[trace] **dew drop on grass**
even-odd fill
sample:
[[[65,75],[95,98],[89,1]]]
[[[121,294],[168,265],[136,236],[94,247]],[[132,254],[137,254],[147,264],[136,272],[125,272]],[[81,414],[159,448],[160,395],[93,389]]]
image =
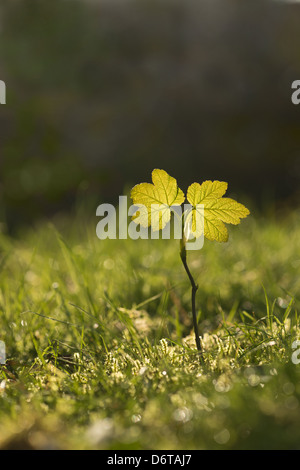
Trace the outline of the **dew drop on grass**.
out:
[[[87,432],[87,437],[90,442],[95,445],[98,445],[102,443],[111,437],[114,431],[114,427],[113,422],[110,418],[105,418],[97,421],[90,426]]]
[[[5,389],[6,385],[6,381],[4,380],[3,379],[0,383],[0,393],[2,393]]]
[[[213,381],[214,386],[216,391],[221,393],[225,393],[229,391],[231,388],[231,384],[229,378],[224,374],[222,374],[218,379]]]
[[[249,374],[248,380],[248,384],[253,387],[254,387],[260,384],[260,378],[259,376],[255,374],[251,374],[250,376]]]
[[[143,375],[147,370],[148,368],[145,366],[143,366],[139,371],[139,375]]]
[[[191,420],[193,416],[193,412],[189,409],[185,407],[184,408],[180,408],[175,410],[173,414],[173,417],[175,421],[185,423]]]
[[[131,421],[134,423],[138,423],[141,419],[141,415],[139,414],[135,414],[131,417]]]
[[[114,260],[110,258],[108,258],[104,260],[103,265],[105,269],[110,270],[114,269],[115,265]]]
[[[154,262],[154,258],[152,254],[151,254],[147,256],[144,256],[142,261],[144,266],[147,268],[149,268],[153,266]]]
[[[285,309],[288,307],[289,301],[289,300],[279,297],[277,298],[277,302],[280,308]]]
[[[284,403],[286,408],[290,410],[294,410],[298,408],[299,404],[298,399],[294,396],[290,396],[286,398],[285,403]]]
[[[229,441],[230,437],[230,431],[229,433],[228,429],[224,428],[224,429],[214,435],[214,439],[218,444],[223,445],[227,443]]]
[[[285,383],[282,387],[283,391],[286,395],[290,395],[294,393],[295,389],[295,387],[293,383],[289,382]]]

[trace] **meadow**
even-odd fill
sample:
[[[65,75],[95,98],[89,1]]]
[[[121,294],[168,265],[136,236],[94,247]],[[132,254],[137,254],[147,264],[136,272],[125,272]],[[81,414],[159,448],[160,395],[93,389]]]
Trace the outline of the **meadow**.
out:
[[[0,366],[0,449],[287,449],[300,449],[300,366],[292,361],[293,342],[299,338],[300,212],[296,211],[288,216],[270,214],[265,218],[251,214],[239,227],[229,227],[229,241],[223,244],[206,241],[202,250],[188,253],[190,268],[199,286],[197,293],[197,311],[205,364],[199,364],[192,326],[189,283],[180,260],[178,240],[99,240],[96,236],[96,221],[85,221],[83,214],[57,217],[53,222],[41,222],[12,236],[2,231],[0,235],[0,339],[6,344],[6,363]]]

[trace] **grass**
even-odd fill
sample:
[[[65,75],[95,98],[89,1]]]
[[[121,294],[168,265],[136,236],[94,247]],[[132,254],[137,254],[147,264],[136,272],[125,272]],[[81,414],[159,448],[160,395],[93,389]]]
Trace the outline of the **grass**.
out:
[[[204,351],[204,366],[199,365],[192,326],[189,283],[180,260],[178,241],[150,240],[100,240],[96,238],[94,221],[83,224],[80,218],[60,219],[53,225],[46,222],[13,238],[4,233],[0,234],[0,339],[6,343],[7,362],[0,369],[0,449],[300,449],[300,366],[292,362],[292,342],[299,338],[298,299],[300,284],[300,215],[294,212],[287,220],[255,220],[251,217],[239,226],[230,229],[230,241],[224,245],[206,242],[201,251],[188,254],[190,267],[198,283],[197,310]]]

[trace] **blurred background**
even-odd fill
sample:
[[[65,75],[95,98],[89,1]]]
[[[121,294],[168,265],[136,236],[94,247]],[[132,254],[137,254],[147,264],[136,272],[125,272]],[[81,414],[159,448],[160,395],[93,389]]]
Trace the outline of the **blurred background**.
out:
[[[238,195],[239,200],[263,212],[269,207],[294,207],[300,203],[300,107],[291,103],[291,83],[300,77],[300,4],[273,1],[203,0],[110,0],[104,1],[67,0],[1,0],[0,5],[0,79],[7,83],[7,105],[0,105],[0,222],[12,233],[24,224],[31,224],[59,213],[76,211],[82,204],[93,221],[97,205],[103,202],[115,203],[134,184],[149,180],[152,168],[163,168],[175,177],[184,191],[191,182],[207,179],[228,180],[231,195]]]

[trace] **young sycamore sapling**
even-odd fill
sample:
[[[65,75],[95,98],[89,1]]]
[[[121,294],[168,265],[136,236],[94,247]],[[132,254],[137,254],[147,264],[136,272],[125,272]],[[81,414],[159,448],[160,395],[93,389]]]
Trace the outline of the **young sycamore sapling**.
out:
[[[193,323],[197,348],[202,361],[202,348],[198,328],[196,309],[196,292],[198,288],[188,266],[187,259],[187,245],[191,232],[195,239],[201,236],[211,241],[224,242],[228,241],[228,231],[224,223],[239,224],[241,218],[245,218],[250,212],[245,206],[230,198],[223,198],[228,186],[226,182],[208,180],[200,184],[195,182],[188,187],[186,198],[189,204],[181,216],[182,234],[180,241],[180,256],[191,285],[192,291],[191,296]],[[170,176],[166,171],[159,169],[154,169],[152,173],[152,183],[142,183],[133,187],[131,194],[132,201],[138,208],[132,219],[143,227],[151,227],[153,231],[163,230],[171,218],[171,207],[181,206],[185,200],[185,196],[182,190],[178,188],[176,179]]]

